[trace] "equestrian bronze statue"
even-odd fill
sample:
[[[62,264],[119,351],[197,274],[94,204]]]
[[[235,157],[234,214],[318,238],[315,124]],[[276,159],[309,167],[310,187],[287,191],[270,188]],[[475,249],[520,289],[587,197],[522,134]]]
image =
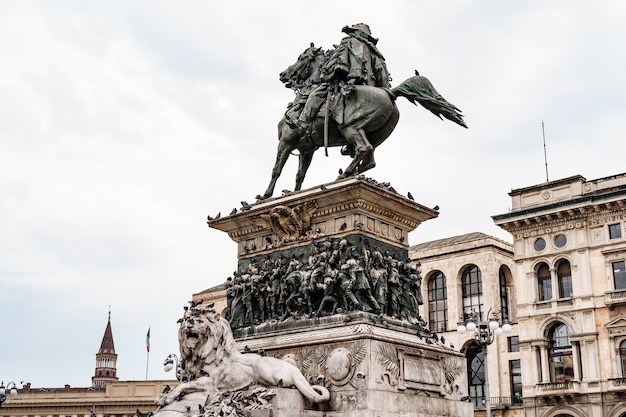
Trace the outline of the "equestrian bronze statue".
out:
[[[276,183],[290,154],[297,150],[299,154],[299,165],[296,177],[295,190],[300,190],[315,151],[321,147],[342,147],[341,153],[351,157],[352,161],[339,175],[339,179],[361,174],[375,166],[374,151],[393,131],[399,119],[399,112],[395,102],[397,97],[404,97],[414,104],[418,103],[440,118],[444,117],[463,127],[467,128],[460,110],[442,97],[427,78],[415,71],[415,75],[394,88],[389,88],[389,76],[383,56],[376,47],[377,39],[373,38],[367,25],[361,23],[342,29],[348,35],[333,50],[325,51],[312,45],[299,56],[297,61],[280,74],[280,80],[289,88],[294,89],[296,96],[278,125],[278,150],[269,186],[261,198],[272,197]]]

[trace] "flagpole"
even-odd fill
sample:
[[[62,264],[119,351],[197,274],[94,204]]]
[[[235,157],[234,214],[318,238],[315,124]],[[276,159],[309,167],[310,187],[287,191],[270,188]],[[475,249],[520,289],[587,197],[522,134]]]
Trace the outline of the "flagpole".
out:
[[[150,346],[150,326],[149,326],[146,337],[146,348],[147,352],[146,365],[146,382],[148,379],[149,360]]]

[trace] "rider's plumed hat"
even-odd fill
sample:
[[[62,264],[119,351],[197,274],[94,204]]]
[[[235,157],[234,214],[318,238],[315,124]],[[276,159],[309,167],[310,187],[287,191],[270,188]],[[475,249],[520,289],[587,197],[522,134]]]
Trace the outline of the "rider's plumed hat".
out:
[[[378,39],[371,36],[371,32],[368,25],[363,23],[358,23],[351,26],[346,26],[342,28],[342,32],[351,35],[356,35],[365,38],[374,44],[378,43]]]

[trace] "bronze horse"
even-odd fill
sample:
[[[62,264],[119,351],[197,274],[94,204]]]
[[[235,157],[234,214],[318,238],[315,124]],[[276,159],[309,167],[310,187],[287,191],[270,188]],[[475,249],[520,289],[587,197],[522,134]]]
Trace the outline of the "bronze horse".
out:
[[[351,155],[352,160],[346,169],[339,175],[338,179],[346,178],[367,171],[375,166],[374,151],[392,133],[399,119],[399,112],[395,102],[398,96],[404,97],[414,104],[419,103],[438,117],[442,116],[462,126],[467,128],[459,109],[448,102],[436,91],[428,79],[419,75],[416,70],[416,76],[409,78],[397,87],[390,89],[361,85],[352,86],[352,93],[342,96],[343,105],[335,107],[325,121],[325,110],[322,109],[311,125],[311,134],[290,126],[284,116],[278,124],[278,137],[279,141],[276,159],[272,172],[270,184],[261,199],[272,197],[276,183],[291,152],[297,149],[299,153],[299,165],[296,177],[295,190],[300,190],[315,151],[321,147],[331,147],[344,146],[342,153]],[[286,86],[295,90],[314,87],[319,81],[319,70],[324,58],[324,52],[320,48],[314,49],[310,48],[300,55],[296,62],[280,74],[280,79]],[[342,111],[341,115],[331,114],[338,111]],[[336,119],[344,121],[337,124]]]

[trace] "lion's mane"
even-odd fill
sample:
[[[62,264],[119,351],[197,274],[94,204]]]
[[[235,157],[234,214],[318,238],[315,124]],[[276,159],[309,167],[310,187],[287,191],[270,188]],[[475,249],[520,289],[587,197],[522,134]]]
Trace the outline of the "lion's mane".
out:
[[[293,362],[251,353],[243,354],[238,351],[229,323],[216,312],[211,304],[204,308],[193,303],[191,308],[186,309],[179,328],[179,340],[181,357],[180,384],[173,389],[162,393],[155,401],[161,408],[157,411],[168,417],[167,411],[178,412],[185,408],[189,409],[200,400],[206,401],[206,396],[220,392],[244,390],[253,385],[295,387],[310,401],[316,403],[329,402],[330,392],[323,386],[311,385]]]
[[[202,375],[201,370],[207,372],[212,368],[218,367],[225,358],[233,355],[237,348],[228,322],[212,309],[195,307],[194,309],[186,311],[178,333],[183,370],[181,376],[193,379]],[[194,346],[188,346],[187,342],[190,332],[198,339]]]

